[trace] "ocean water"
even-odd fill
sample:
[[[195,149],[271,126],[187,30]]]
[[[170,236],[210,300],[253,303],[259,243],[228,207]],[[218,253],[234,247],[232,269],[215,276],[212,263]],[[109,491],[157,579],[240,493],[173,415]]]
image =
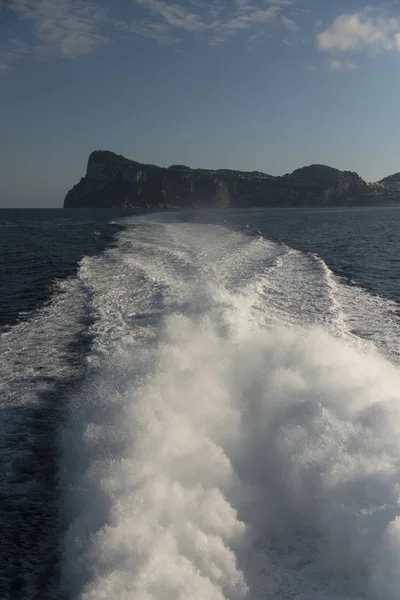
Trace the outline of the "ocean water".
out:
[[[0,421],[0,598],[83,600],[397,600],[400,596],[400,315],[400,209],[235,211],[137,215],[84,211],[3,211],[0,215],[1,246]]]

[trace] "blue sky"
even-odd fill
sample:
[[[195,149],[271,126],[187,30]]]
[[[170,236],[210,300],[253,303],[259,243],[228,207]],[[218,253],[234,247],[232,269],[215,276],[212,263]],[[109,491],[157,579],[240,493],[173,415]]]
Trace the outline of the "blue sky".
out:
[[[177,162],[199,167],[257,170],[278,175],[315,162],[355,171],[371,182],[400,170],[400,2],[369,4],[357,1],[313,0],[125,0],[0,0],[0,206],[60,207],[67,191],[84,174],[88,155],[94,149],[108,149],[142,162],[167,166]]]

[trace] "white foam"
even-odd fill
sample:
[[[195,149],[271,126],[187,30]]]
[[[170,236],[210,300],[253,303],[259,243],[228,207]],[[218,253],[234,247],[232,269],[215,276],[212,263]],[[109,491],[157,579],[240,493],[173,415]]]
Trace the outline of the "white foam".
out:
[[[0,513],[0,596],[4,598],[15,597],[19,594],[25,598],[50,597],[53,578],[52,561],[57,552],[59,530],[57,514],[57,491],[54,487],[55,472],[57,468],[57,429],[61,414],[64,408],[60,390],[65,383],[80,373],[79,354],[70,347],[82,332],[82,321],[85,314],[85,296],[77,279],[59,282],[55,289],[53,299],[45,306],[35,311],[26,319],[0,333],[0,468],[1,490]]]
[[[83,262],[80,275],[90,289],[98,319],[93,327],[92,373],[82,393],[74,399],[64,437],[63,483],[66,489],[65,518],[70,523],[65,542],[62,586],[71,599],[202,599],[392,600],[399,598],[398,563],[400,555],[399,500],[400,373],[398,367],[379,355],[351,343],[333,290],[313,258],[261,240],[252,240],[213,226],[156,222],[138,222],[121,234],[118,247]]]
[[[60,382],[73,374],[74,370],[71,361],[67,360],[67,349],[82,329],[82,318],[85,313],[85,298],[78,280],[59,281],[55,289],[52,302],[32,313],[31,317],[0,333],[0,352],[2,359],[0,363],[0,385],[1,393],[0,408],[11,415],[13,410],[40,404],[43,392],[48,389],[56,382]],[[12,445],[7,438],[24,427],[24,419],[21,414],[16,423],[10,419],[2,420],[0,431],[0,442],[4,447],[4,452]]]

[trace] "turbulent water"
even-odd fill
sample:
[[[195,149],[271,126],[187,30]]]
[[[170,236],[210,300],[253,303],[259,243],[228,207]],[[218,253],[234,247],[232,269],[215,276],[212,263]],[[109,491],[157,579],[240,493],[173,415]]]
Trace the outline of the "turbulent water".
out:
[[[396,299],[375,294],[334,274],[318,253],[302,251],[246,227],[246,220],[259,225],[260,215],[231,217],[235,224],[189,215],[161,214],[117,220],[120,230],[112,247],[81,259],[76,276],[61,280],[49,303],[3,332],[0,342],[3,397],[1,444],[0,598],[58,598],[76,600],[397,600],[400,595],[400,409],[399,324]]]

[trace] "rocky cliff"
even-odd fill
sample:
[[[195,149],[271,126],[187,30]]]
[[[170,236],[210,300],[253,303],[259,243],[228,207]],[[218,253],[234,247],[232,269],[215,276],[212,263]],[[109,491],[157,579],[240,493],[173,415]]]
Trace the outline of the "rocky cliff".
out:
[[[277,207],[370,205],[381,203],[391,203],[395,200],[393,188],[382,183],[368,184],[358,174],[348,171],[342,171],[323,165],[314,165],[297,169],[293,173],[276,177],[256,171],[248,172],[229,170],[217,170],[195,169],[182,165],[175,165],[165,168],[139,163],[108,151],[94,151],[89,157],[86,174],[68,193],[64,201],[64,208],[91,207],[189,208],[226,207]]]
[[[389,176],[382,179],[379,183],[395,192],[400,192],[400,173],[396,173],[394,174]]]

